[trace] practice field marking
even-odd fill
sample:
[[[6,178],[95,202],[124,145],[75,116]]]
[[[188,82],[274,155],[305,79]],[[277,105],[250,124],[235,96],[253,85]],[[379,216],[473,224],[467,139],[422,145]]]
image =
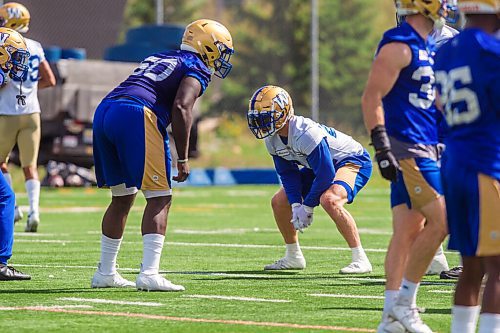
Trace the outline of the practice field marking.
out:
[[[46,306],[40,305],[38,306],[33,306],[29,307],[32,308],[43,311],[43,310],[52,309],[91,309],[94,307],[90,305],[58,305]],[[0,311],[14,311],[18,309],[14,307],[0,307]]]
[[[164,243],[167,245],[181,246],[202,247],[211,247],[234,248],[246,248],[269,249],[281,249],[285,246],[281,245],[250,244],[219,243],[203,243],[181,242],[168,242],[168,241]],[[40,239],[20,239],[15,242],[30,243],[30,242],[37,243],[100,243],[100,240],[66,240],[50,239],[46,240]],[[345,251],[351,251],[350,248],[339,247],[317,246],[301,246],[302,249],[315,250],[322,250]],[[367,252],[386,252],[386,249],[371,249],[363,249]],[[143,244],[142,241],[123,241],[123,243],[128,244]]]
[[[211,247],[234,248],[247,248],[270,249],[283,249],[283,245],[248,244],[220,243],[176,242],[171,242],[165,241],[166,245],[198,247]],[[20,239],[15,242],[24,243],[59,243],[63,244],[70,243],[100,243],[100,240],[63,240],[51,239],[47,240],[37,239]],[[340,247],[318,246],[301,246],[302,249],[311,250],[345,251],[351,251],[351,248]],[[376,248],[364,248],[365,252],[385,253],[388,249]],[[143,241],[122,241],[126,244],[143,244]],[[444,253],[451,254],[457,254],[454,252],[449,252],[445,251]]]
[[[164,305],[162,303],[152,302],[125,301],[113,300],[108,299],[88,298],[62,297],[64,298],[57,298],[56,300],[64,301],[79,302],[83,302],[104,304],[127,305],[147,306],[150,307],[159,307]]]
[[[450,294],[454,293],[454,290],[430,290],[427,292],[433,293],[437,293]]]
[[[336,294],[308,294],[308,296],[319,297],[323,297],[340,298],[344,298],[363,299],[383,299],[386,297],[382,296],[362,295],[354,295]]]
[[[385,230],[379,229],[362,228],[358,228],[358,232],[361,234],[365,234],[380,235],[392,235],[392,231]]]
[[[17,266],[22,267],[43,268],[50,268],[77,269],[97,269],[97,266],[74,265],[51,265],[31,264],[14,264]],[[118,270],[123,271],[133,271],[138,272],[140,268],[123,268],[119,267]]]
[[[193,298],[208,299],[229,300],[239,301],[254,302],[260,302],[281,303],[288,303],[292,302],[290,300],[270,299],[257,298],[245,297],[230,296],[210,295],[183,295],[180,297],[187,298]]]
[[[33,311],[59,313],[73,314],[95,316],[104,316],[121,317],[147,319],[167,321],[202,323],[207,323],[231,325],[251,326],[270,327],[278,327],[302,329],[327,330],[334,331],[354,332],[371,333],[376,332],[375,329],[347,327],[322,325],[309,325],[289,323],[271,322],[264,322],[237,320],[210,319],[200,318],[179,317],[147,314],[141,313],[115,312],[103,311],[95,311],[77,310],[57,308],[45,308],[31,307],[4,307],[0,308],[1,311]]]
[[[63,236],[68,236],[71,234],[65,233],[57,233],[59,234],[51,233],[34,233],[20,232],[16,232],[13,234],[17,237],[26,237],[30,238],[37,237],[44,237]]]
[[[357,281],[378,282],[384,282],[387,281],[383,278],[373,278],[365,277],[367,278],[361,277],[341,277],[338,279],[345,280]],[[423,281],[419,284],[422,285],[433,285],[450,286],[454,286],[456,282],[439,282],[427,281]]]
[[[172,229],[171,233],[180,234],[206,235],[230,234],[243,234],[247,233],[270,232],[276,232],[276,228],[262,228],[256,227],[254,228],[230,228],[210,230],[194,229]]]

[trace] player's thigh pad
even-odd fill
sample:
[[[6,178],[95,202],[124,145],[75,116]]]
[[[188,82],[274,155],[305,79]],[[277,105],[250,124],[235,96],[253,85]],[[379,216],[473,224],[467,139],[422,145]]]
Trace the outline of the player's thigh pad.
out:
[[[442,189],[440,169],[436,161],[428,158],[411,158],[398,161],[402,171],[398,173],[398,177],[396,181],[391,183],[391,208],[405,202],[410,209],[419,209],[441,196],[443,192]]]
[[[0,115],[0,162],[8,162],[8,157],[16,142],[17,136],[20,126],[20,121],[19,116],[5,115]]]
[[[19,115],[20,119],[21,125],[18,133],[17,142],[19,148],[21,167],[37,166],[37,161],[39,149],[41,133],[40,122],[40,113],[32,113],[34,114]]]
[[[454,163],[443,166],[443,181],[447,212],[447,217],[450,236],[448,248],[457,250],[464,256],[495,256],[500,255],[500,216],[498,212],[500,205],[500,184],[498,180]]]

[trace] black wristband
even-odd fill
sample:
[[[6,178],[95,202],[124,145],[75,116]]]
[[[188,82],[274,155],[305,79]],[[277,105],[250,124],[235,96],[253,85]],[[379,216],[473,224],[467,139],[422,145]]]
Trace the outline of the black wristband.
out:
[[[389,137],[388,137],[386,129],[384,125],[377,125],[372,129],[370,134],[372,142],[372,144],[377,152],[386,151],[390,150],[390,146],[391,148]]]

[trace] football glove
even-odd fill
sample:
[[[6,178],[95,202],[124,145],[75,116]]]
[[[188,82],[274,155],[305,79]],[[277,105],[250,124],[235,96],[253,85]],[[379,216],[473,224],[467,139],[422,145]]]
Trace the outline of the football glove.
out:
[[[296,230],[301,232],[302,234],[303,232],[300,226],[298,214],[301,206],[303,206],[299,203],[294,203],[291,205],[292,209],[292,218],[290,222],[292,223],[295,229]]]
[[[376,153],[375,155],[380,172],[382,177],[393,182],[397,180],[397,174],[400,169],[399,165],[394,155],[390,149],[390,143],[389,138],[387,134],[385,126],[381,125],[378,125],[372,129],[371,133],[372,145],[374,146]]]
[[[298,208],[297,213],[298,218],[299,222],[299,225],[301,230],[306,228],[310,226],[312,224],[313,220],[313,207],[311,207],[304,205],[302,205]]]

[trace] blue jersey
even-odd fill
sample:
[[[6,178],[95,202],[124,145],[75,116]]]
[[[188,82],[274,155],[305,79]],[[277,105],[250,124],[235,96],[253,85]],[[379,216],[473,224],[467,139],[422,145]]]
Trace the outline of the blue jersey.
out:
[[[434,73],[432,68],[433,62],[424,40],[408,23],[404,22],[400,26],[387,31],[378,46],[377,54],[384,45],[395,42],[407,44],[412,54],[411,64],[401,70],[398,78],[390,92],[382,99],[385,116],[387,132],[390,136],[407,143],[433,145],[438,143],[436,109],[434,103]]]
[[[188,51],[178,50],[154,54],[146,58],[134,72],[129,77],[110,93],[105,98],[127,97],[136,100],[153,111],[156,115],[161,126],[166,127],[171,123],[171,110],[180,82],[185,76],[189,76],[193,77],[199,81],[201,85],[201,94],[205,91],[211,79],[211,72],[208,68],[196,54]]]
[[[459,160],[461,165],[500,180],[500,40],[478,29],[466,29],[451,41],[443,46],[437,53],[435,66],[437,85],[441,103],[444,107],[446,120],[450,128],[448,135],[445,141],[447,147],[445,154],[455,161]]]

